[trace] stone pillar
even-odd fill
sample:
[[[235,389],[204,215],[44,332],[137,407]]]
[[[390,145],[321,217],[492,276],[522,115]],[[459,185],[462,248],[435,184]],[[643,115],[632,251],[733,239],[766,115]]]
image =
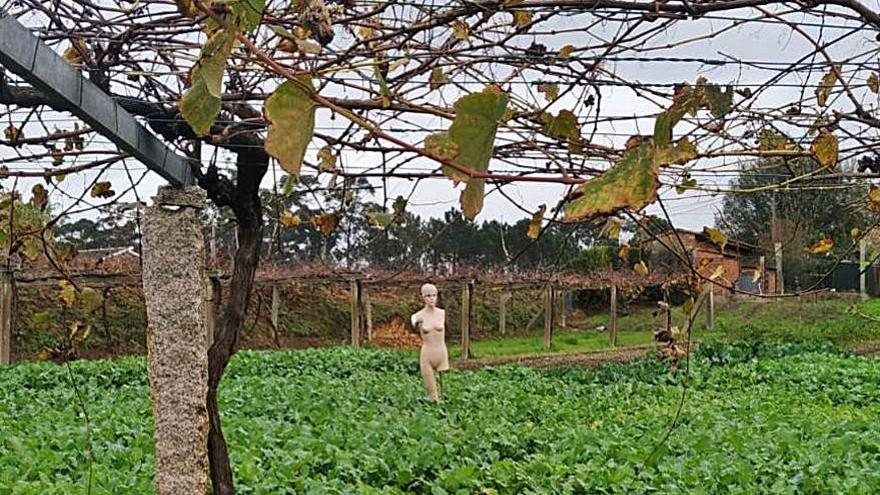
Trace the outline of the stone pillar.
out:
[[[3,269],[0,273],[0,365],[8,365],[11,361],[11,345],[13,321],[13,306],[15,285],[13,271]]]
[[[152,206],[146,209],[143,225],[143,285],[148,323],[147,342],[149,374],[155,430],[155,492],[160,495],[206,494],[209,486],[207,448],[208,418],[206,407],[208,383],[208,367],[205,282],[204,278],[204,241],[199,217],[205,205],[204,193],[196,187],[177,188],[161,187]]]
[[[616,285],[611,285],[610,292],[610,308],[609,325],[610,329],[609,333],[610,337],[610,343],[611,347],[616,347],[617,343],[617,289]]]

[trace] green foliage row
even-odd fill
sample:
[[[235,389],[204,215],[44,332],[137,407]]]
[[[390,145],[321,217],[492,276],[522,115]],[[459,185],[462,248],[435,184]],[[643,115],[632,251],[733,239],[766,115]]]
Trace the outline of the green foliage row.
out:
[[[512,366],[469,372],[452,371],[443,377],[445,401],[439,406],[424,400],[415,357],[407,353],[341,348],[288,352],[242,352],[235,356],[221,388],[221,405],[240,493],[391,494],[516,494],[769,493],[811,494],[828,493],[865,494],[880,492],[880,432],[880,362],[849,356],[822,344],[775,346],[709,344],[691,360],[688,374],[673,375],[653,357],[628,365],[610,365],[595,371],[572,369],[537,370]],[[88,469],[87,429],[65,367],[49,363],[27,363],[0,370],[0,494],[66,494],[84,491]],[[152,434],[148,385],[142,357],[70,365],[91,418],[92,493],[152,493]],[[675,432],[654,452],[674,416],[687,380],[687,393]]]

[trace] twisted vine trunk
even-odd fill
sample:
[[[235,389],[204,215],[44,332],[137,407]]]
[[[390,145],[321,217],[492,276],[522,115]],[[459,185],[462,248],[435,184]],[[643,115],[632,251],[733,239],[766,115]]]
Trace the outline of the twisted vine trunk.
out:
[[[218,177],[215,170],[209,170],[208,175],[200,178],[200,183],[208,192],[209,197],[219,206],[231,206],[238,223],[239,245],[234,257],[234,264],[230,288],[223,311],[223,316],[216,330],[213,344],[209,351],[209,367],[207,409],[209,418],[208,451],[210,473],[214,495],[231,495],[235,493],[233,476],[226,442],[223,434],[218,403],[218,388],[227,366],[234,352],[247,312],[262,242],[262,206],[259,194],[259,185],[268,167],[268,158],[261,148],[239,153],[237,161],[238,169],[237,183],[233,186],[227,179]]]

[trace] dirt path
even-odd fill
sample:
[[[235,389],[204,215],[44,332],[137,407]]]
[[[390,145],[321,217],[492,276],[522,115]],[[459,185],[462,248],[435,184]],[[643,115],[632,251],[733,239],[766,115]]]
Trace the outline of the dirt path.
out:
[[[574,366],[590,368],[609,363],[625,363],[637,360],[656,347],[655,343],[636,346],[593,351],[547,354],[539,354],[515,356],[462,360],[456,360],[451,363],[452,368],[466,370],[474,370],[486,367],[510,364],[517,364],[534,367]]]

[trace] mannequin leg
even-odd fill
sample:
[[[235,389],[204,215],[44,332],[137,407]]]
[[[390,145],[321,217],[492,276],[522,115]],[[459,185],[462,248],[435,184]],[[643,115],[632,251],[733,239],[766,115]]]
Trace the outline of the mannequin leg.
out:
[[[421,373],[427,389],[429,398],[435,402],[439,400],[439,396],[433,368],[427,362],[421,362],[420,367]]]

